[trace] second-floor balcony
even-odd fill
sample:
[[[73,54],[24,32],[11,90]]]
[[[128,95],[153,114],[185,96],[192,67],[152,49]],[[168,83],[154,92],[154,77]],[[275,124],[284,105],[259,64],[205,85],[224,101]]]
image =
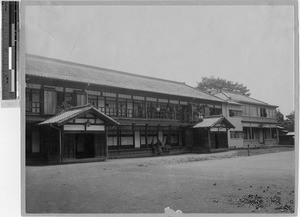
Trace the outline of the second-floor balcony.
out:
[[[118,108],[120,109],[115,108],[103,107],[95,107],[99,110],[109,116],[115,118],[126,118],[147,119],[157,119],[170,120],[174,120],[185,123],[193,122],[193,120],[192,115],[187,112],[183,111],[171,111],[167,110],[155,111],[150,111],[139,109],[128,109]],[[41,115],[41,107],[40,103],[27,102],[26,107],[26,113],[28,114],[37,115]],[[52,114],[43,114],[46,115],[54,115],[59,113],[64,110],[63,109],[62,107],[57,107],[54,113]]]
[[[120,109],[104,107],[98,107],[97,109],[106,114],[112,117],[124,118],[128,118],[149,119],[161,119],[176,120],[182,122],[188,122],[192,121],[192,118],[190,114],[186,112],[178,111],[167,111],[169,110],[161,111],[150,111],[135,109]]]
[[[250,116],[242,116],[242,121],[245,122],[254,122],[269,123],[276,123],[276,117],[266,117]]]

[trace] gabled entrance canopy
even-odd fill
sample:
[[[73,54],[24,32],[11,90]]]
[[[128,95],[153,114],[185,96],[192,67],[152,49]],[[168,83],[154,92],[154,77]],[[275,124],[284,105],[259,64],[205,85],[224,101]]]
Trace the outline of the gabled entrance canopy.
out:
[[[84,106],[80,106],[72,107],[63,111],[57,115],[46,120],[40,123],[39,125],[53,125],[60,126],[71,121],[76,118],[84,115],[89,113],[94,115],[96,117],[104,121],[106,124],[115,126],[121,124],[119,123],[110,117],[100,111],[92,106],[93,105],[86,105]]]
[[[225,129],[235,128],[233,124],[232,124],[223,116],[217,116],[213,117],[207,117],[205,118],[200,122],[194,125],[193,128],[227,128]]]

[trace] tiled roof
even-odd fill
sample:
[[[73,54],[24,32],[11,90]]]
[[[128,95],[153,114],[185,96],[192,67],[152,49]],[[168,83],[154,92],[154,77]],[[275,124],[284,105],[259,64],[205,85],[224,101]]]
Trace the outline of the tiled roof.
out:
[[[60,60],[26,54],[26,74],[28,75],[71,81],[78,82],[82,82],[99,85],[136,90],[160,93],[165,94],[188,97],[223,102],[223,100],[208,94],[202,92],[183,83],[161,79],[144,76],[123,72],[89,66]]]
[[[33,116],[29,115],[26,115],[26,123],[37,123],[45,120],[46,118],[38,116],[32,115]]]
[[[224,100],[229,100],[234,101],[240,103],[246,103],[262,105],[276,107],[278,106],[271,105],[265,102],[249,97],[239,93],[226,91],[222,91],[214,95]]]
[[[204,119],[200,122],[194,125],[193,128],[212,128],[216,126],[217,124],[222,123],[226,125],[230,128],[235,128],[234,125],[233,125],[223,116],[219,116],[217,117],[210,117],[202,118]]]
[[[77,117],[80,115],[90,111],[96,114],[96,116],[97,116],[107,122],[111,123],[115,125],[121,125],[113,119],[101,112],[92,106],[90,105],[86,105],[84,106],[78,106],[67,109],[63,111],[57,115],[50,118],[46,120],[39,124],[40,125],[54,124],[61,125],[66,122],[72,120],[72,119]]]

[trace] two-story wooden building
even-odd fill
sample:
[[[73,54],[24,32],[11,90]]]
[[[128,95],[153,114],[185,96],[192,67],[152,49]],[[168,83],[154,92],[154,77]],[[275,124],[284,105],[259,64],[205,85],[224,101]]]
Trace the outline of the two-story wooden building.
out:
[[[261,101],[238,93],[226,91],[221,91],[214,95],[226,101],[229,104],[224,104],[223,109],[223,115],[236,127],[228,132],[228,138],[229,148],[234,147],[240,148],[253,147],[259,147],[267,145],[278,145],[279,141],[277,125],[276,120],[276,110],[277,106],[271,105]]]
[[[172,148],[171,153],[184,153],[192,151],[207,151],[220,148],[228,148],[227,137],[227,130],[234,127],[222,114],[222,103],[228,103],[219,98],[206,94],[183,83],[100,68],[54,59],[31,55],[26,55],[26,155],[28,162],[32,160],[43,162],[72,162],[84,159],[101,160],[108,158],[140,156],[152,156],[152,149],[151,145],[159,140],[163,142],[170,141]]]

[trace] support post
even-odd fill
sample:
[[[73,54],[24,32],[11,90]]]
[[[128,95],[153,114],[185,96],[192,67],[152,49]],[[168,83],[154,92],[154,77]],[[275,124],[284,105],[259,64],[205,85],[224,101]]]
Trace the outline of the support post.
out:
[[[210,151],[211,149],[211,139],[210,132],[210,128],[207,128],[208,132],[208,147]]]
[[[146,149],[148,149],[148,126],[146,123],[145,128],[145,139]]]
[[[59,132],[59,139],[60,153],[60,163],[64,162],[63,161],[62,148],[62,134],[60,129]]]
[[[250,156],[250,148],[248,143],[248,150],[247,148],[248,156]]]
[[[108,156],[108,144],[107,143],[108,139],[107,126],[105,126],[105,151],[104,156],[105,154],[105,160],[107,160]]]

